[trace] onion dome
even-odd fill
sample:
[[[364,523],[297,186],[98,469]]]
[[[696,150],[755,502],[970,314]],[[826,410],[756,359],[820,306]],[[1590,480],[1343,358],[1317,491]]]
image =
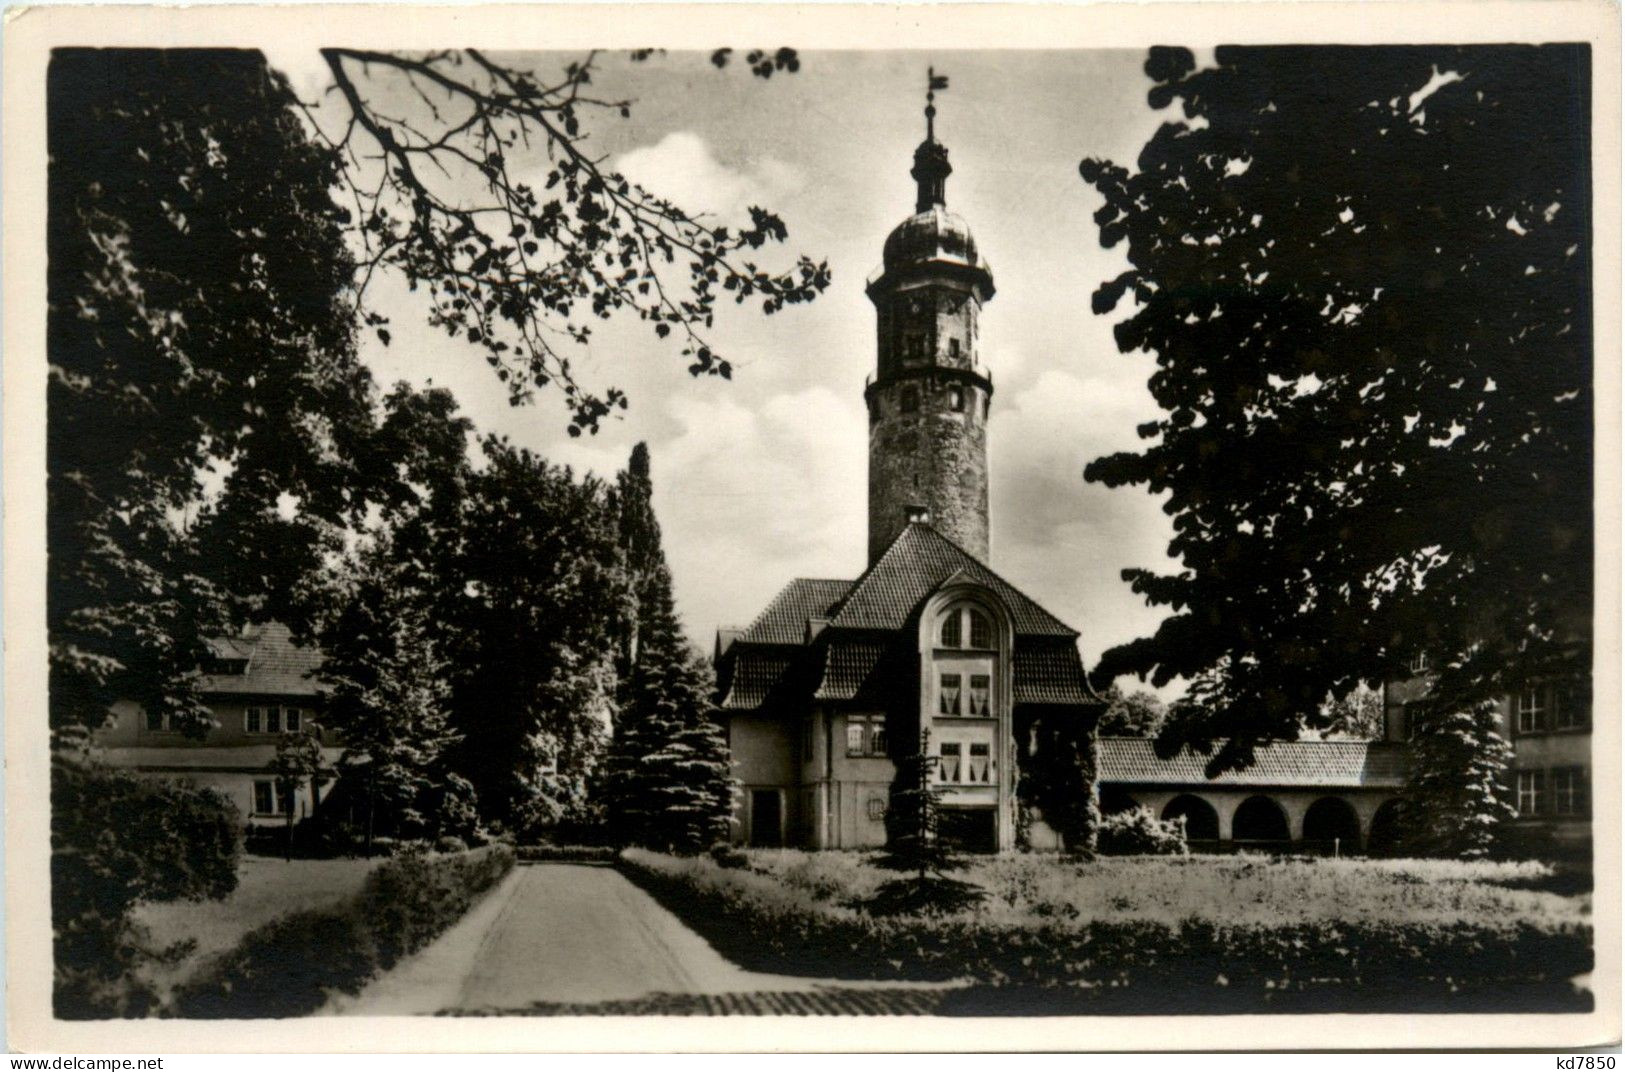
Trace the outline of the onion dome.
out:
[[[962,218],[946,211],[941,205],[935,205],[906,219],[893,230],[886,240],[883,251],[883,266],[889,272],[913,264],[930,261],[952,261],[972,268],[985,267],[980,261],[975,241],[968,226]]]

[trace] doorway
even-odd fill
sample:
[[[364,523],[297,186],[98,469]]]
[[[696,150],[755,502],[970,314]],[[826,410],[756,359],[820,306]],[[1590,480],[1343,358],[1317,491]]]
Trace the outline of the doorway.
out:
[[[776,789],[756,789],[751,791],[751,812],[750,845],[760,847],[782,847],[783,835],[781,793]]]

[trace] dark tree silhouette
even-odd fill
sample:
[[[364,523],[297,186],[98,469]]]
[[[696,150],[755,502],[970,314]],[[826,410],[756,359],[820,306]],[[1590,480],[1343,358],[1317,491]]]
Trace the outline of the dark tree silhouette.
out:
[[[431,323],[479,347],[516,404],[550,383],[563,390],[572,411],[571,434],[596,429],[601,418],[626,404],[625,394],[613,387],[600,396],[577,381],[568,342],[586,342],[594,322],[621,310],[635,312],[661,339],[677,332],[691,373],[731,377],[732,365],[704,340],[719,299],[758,302],[765,314],[816,297],[829,283],[828,265],[802,257],[792,270],[773,271],[756,264],[754,251],[788,236],[782,220],[760,207],[751,207],[749,225],[736,229],[703,219],[624,179],[589,154],[582,120],[593,112],[627,117],[634,102],[595,94],[596,53],[570,64],[554,80],[475,49],[406,54],[333,47],[322,51],[346,121],[331,141],[346,161],[342,182],[364,245],[359,267],[360,291],[379,267],[393,267],[426,291]],[[792,49],[751,53],[746,62],[759,77],[799,68]],[[386,322],[375,312],[366,318],[388,344]],[[731,50],[718,50],[712,62],[726,67]]]
[[[359,511],[354,459],[370,424],[367,374],[355,360],[349,298],[354,266],[345,250],[343,221],[328,192],[338,177],[337,160],[305,139],[290,91],[255,52],[67,49],[54,52],[48,74],[48,294],[47,351],[48,629],[51,652],[50,713],[52,727],[99,726],[114,699],[129,698],[194,733],[211,723],[194,690],[195,671],[209,655],[203,639],[248,612],[300,624],[298,577],[320,563],[328,534]],[[277,510],[278,499],[300,503],[294,517]]]
[[[1218,48],[1215,67],[1198,71],[1185,49],[1153,49],[1146,65],[1153,108],[1180,100],[1187,120],[1167,122],[1142,151],[1136,171],[1091,159],[1080,170],[1106,201],[1096,215],[1105,247],[1126,243],[1131,269],[1095,292],[1095,311],[1105,313],[1131,294],[1138,307],[1115,331],[1120,349],[1157,355],[1150,388],[1165,415],[1139,428],[1146,448],[1092,461],[1087,479],[1166,494],[1179,572],[1124,571],[1136,592],[1174,612],[1152,635],[1106,652],[1097,680],[1129,673],[1192,681],[1191,696],[1159,736],[1159,749],[1211,751],[1210,772],[1248,764],[1255,745],[1325,723],[1322,702],[1366,682],[1401,677],[1412,654],[1426,650],[1440,669],[1433,700],[1441,710],[1465,710],[1533,675],[1589,672],[1592,581],[1592,380],[1589,54],[1585,46],[1508,47]]]

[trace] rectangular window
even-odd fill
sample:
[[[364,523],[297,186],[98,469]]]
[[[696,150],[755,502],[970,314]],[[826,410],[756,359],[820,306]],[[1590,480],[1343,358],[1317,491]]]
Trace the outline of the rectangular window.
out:
[[[964,394],[963,389],[957,386],[954,386],[949,388],[949,397],[950,407],[956,412],[963,412],[965,408]]]
[[[1545,772],[1541,770],[1527,770],[1517,772],[1517,809],[1520,815],[1528,817],[1541,814],[1545,806],[1546,787]]]
[[[281,733],[281,721],[279,707],[271,706],[265,709],[265,732],[272,734]]]
[[[1545,687],[1537,686],[1523,690],[1519,695],[1517,701],[1517,728],[1519,733],[1534,733],[1546,729]]]
[[[900,393],[900,402],[899,406],[901,414],[909,414],[917,412],[919,405],[919,398],[917,389],[913,387],[905,387]]]
[[[886,756],[886,745],[884,716],[849,716],[847,727],[848,756]]]
[[[302,717],[303,712],[300,708],[284,708],[284,720],[286,732],[297,732],[301,729]]]
[[[1582,816],[1588,813],[1588,799],[1585,769],[1580,767],[1555,768],[1551,773],[1551,794],[1554,814],[1564,816]]]
[[[960,699],[961,675],[944,673],[940,676],[939,699],[939,714],[956,716],[961,713]]]
[[[253,792],[254,796],[253,805],[254,813],[263,815],[277,814],[277,796],[274,783],[269,780],[256,780],[253,784]]]
[[[969,748],[968,779],[972,784],[988,784],[991,780],[991,770],[990,745],[986,743],[970,743]]]
[[[147,711],[145,717],[147,731],[158,732],[167,731],[169,728],[167,716],[161,712],[153,711]]]
[[[989,704],[990,682],[990,675],[970,675],[969,696],[969,714],[978,717],[987,717],[990,713]]]
[[[961,783],[961,745],[957,742],[943,742],[940,746],[940,757],[938,767],[938,781],[945,783],[956,784]]]
[[[262,710],[257,707],[248,707],[245,714],[245,733],[256,734],[262,732]]]
[[[1589,698],[1585,689],[1576,685],[1569,684],[1555,687],[1552,702],[1552,728],[1561,730],[1582,728],[1589,724]]]
[[[950,338],[949,343],[949,353],[952,358],[958,358],[961,352],[960,341],[958,338]],[[959,409],[960,407],[957,403],[954,408]]]

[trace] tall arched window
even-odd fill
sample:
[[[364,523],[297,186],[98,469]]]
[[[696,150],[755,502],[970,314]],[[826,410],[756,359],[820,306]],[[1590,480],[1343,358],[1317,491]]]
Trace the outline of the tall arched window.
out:
[[[978,649],[989,649],[994,646],[991,623],[987,615],[979,610],[972,608],[968,610],[970,647]]]

